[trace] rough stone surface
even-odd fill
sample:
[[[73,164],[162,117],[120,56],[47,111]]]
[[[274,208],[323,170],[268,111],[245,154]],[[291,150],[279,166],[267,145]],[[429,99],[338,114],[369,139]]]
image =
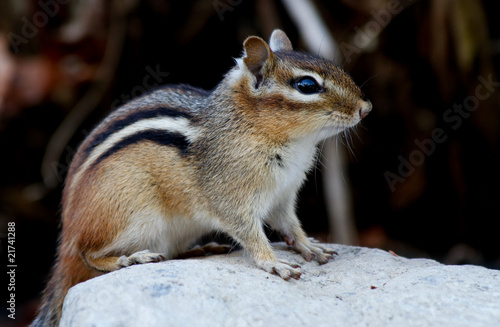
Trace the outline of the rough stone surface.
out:
[[[474,266],[447,266],[431,260],[398,257],[382,250],[336,245],[329,245],[340,254],[329,263],[321,266],[314,262],[308,263],[299,255],[289,251],[284,244],[273,244],[278,258],[300,263],[303,274],[300,280],[292,280],[288,282],[255,267],[241,250],[232,254],[132,266],[82,283],[72,288],[65,299],[61,326],[226,326],[230,327],[249,326],[482,326],[500,326],[500,271]]]

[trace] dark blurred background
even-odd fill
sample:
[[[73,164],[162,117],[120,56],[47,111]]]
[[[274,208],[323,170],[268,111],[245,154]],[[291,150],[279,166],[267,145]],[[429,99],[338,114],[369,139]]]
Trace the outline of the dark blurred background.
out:
[[[268,39],[274,28],[281,28],[287,33],[296,49],[308,50],[306,37],[309,26],[321,22],[324,29],[319,38],[333,37],[336,47],[331,55],[354,79],[373,103],[373,111],[349,137],[339,137],[348,161],[339,172],[352,214],[345,218],[355,227],[354,234],[343,242],[386,249],[407,257],[427,257],[449,264],[475,264],[500,269],[499,205],[500,194],[500,26],[494,0],[296,0],[202,0],[180,1],[154,0],[41,0],[1,0],[0,5],[0,227],[2,265],[7,266],[7,223],[15,221],[16,297],[16,321],[11,321],[3,308],[0,317],[2,325],[24,326],[31,320],[55,254],[60,216],[60,197],[64,178],[72,157],[85,135],[112,109],[162,84],[185,83],[211,90],[241,54],[243,39],[252,34]],[[318,165],[300,195],[298,211],[306,231],[324,241],[340,241],[330,234],[333,222],[327,213],[323,182],[323,167]],[[293,7],[306,1],[318,16],[313,19],[292,15]],[[1,294],[7,294],[8,279],[2,273]],[[334,160],[322,160],[324,165],[343,166]]]

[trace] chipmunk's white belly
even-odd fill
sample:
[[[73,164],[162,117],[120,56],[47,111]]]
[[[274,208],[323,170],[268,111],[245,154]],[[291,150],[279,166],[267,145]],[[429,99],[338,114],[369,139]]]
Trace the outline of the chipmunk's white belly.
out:
[[[196,217],[168,216],[159,210],[142,211],[127,219],[128,223],[125,229],[118,233],[112,243],[101,250],[99,254],[106,255],[113,253],[129,254],[144,250],[149,250],[152,252],[164,254],[167,258],[171,258],[185,251],[200,237],[219,227],[214,225],[216,221],[212,219],[199,219]]]

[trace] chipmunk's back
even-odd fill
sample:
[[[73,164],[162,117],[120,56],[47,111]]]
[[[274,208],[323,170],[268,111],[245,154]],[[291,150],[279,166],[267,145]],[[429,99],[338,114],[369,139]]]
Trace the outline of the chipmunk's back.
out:
[[[199,118],[197,117],[210,92],[187,85],[172,85],[160,88],[131,101],[113,112],[97,126],[81,145],[72,163],[66,182],[66,188],[73,188],[74,176],[81,174],[87,169],[94,167],[113,154],[126,146],[146,140],[178,146],[181,150],[186,148],[188,141],[185,136],[191,134],[187,129],[189,125],[193,125]],[[172,132],[178,129],[178,134]]]

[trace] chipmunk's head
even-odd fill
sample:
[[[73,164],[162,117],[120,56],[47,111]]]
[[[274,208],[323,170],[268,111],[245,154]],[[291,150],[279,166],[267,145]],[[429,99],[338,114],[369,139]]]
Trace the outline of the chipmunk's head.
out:
[[[263,39],[253,36],[246,39],[244,43],[244,56],[237,60],[237,67],[230,71],[226,78],[231,87],[239,108],[254,119],[266,119],[265,124],[274,131],[278,133],[287,131],[296,136],[323,132],[330,136],[355,125],[371,111],[371,103],[365,99],[360,89],[346,73],[329,61],[306,53],[294,51],[290,41],[284,32],[276,29],[272,34],[268,45]]]

